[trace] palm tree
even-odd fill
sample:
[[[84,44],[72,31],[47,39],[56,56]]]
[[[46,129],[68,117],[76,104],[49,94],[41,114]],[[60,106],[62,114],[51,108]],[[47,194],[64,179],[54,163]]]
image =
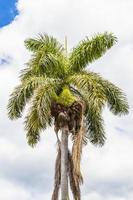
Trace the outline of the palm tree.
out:
[[[106,138],[104,130],[104,122],[102,116],[102,112],[105,105],[109,107],[110,111],[115,115],[128,114],[128,104],[125,96],[119,88],[107,80],[103,79],[100,75],[89,70],[88,65],[99,58],[116,43],[116,37],[111,33],[104,32],[106,33],[96,35],[90,39],[87,37],[82,41],[67,55],[65,48],[53,37],[46,35],[47,34],[41,35],[34,39],[27,39],[25,42],[26,48],[32,52],[31,58],[27,64],[25,69],[21,71],[20,79],[20,83],[14,90],[10,97],[8,105],[8,115],[11,120],[16,119],[22,116],[26,104],[30,105],[28,113],[25,119],[25,128],[27,135],[28,144],[34,147],[39,140],[41,132],[49,126],[54,125],[58,143],[58,150],[55,168],[55,178],[54,191],[52,196],[52,200],[58,200],[59,190],[61,186],[61,200],[69,200],[68,189],[68,179],[70,182],[70,186],[75,200],[81,200],[80,189],[80,185],[83,181],[80,169],[80,163],[83,145],[84,146],[89,140],[92,144],[102,146],[104,143]],[[68,151],[68,139],[70,135],[73,143],[72,151]],[[61,133],[61,141],[58,135],[59,130]]]

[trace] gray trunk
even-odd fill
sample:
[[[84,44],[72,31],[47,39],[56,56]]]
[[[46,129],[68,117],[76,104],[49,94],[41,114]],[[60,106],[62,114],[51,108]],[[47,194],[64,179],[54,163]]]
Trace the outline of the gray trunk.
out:
[[[69,128],[65,127],[63,128],[62,129],[61,144],[61,200],[66,200],[70,199],[68,197],[68,129]]]

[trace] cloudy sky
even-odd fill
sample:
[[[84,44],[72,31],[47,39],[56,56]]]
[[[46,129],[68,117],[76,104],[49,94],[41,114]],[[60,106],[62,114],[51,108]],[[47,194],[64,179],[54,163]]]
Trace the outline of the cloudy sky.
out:
[[[67,34],[69,50],[80,40],[87,36],[91,37],[95,33],[107,31],[112,32],[118,37],[118,43],[100,59],[88,67],[94,71],[102,74],[102,76],[108,79],[123,89],[127,96],[130,106],[130,115],[119,118],[113,115],[107,110],[104,111],[105,126],[107,138],[106,145],[101,148],[94,147],[90,144],[84,148],[82,162],[82,169],[85,180],[82,189],[82,200],[133,200],[133,136],[132,132],[133,128],[133,43],[133,1],[131,0],[36,0],[4,0],[0,0],[0,200],[49,200],[53,189],[54,164],[56,153],[56,139],[52,129],[46,131],[42,136],[41,141],[34,150],[27,145],[23,125],[23,118],[13,122],[8,119],[6,108],[10,92],[19,81],[18,76],[20,70],[25,67],[24,65],[30,57],[29,53],[25,48],[23,42],[27,37],[33,37],[40,33],[47,33],[59,38],[57,39],[64,43],[64,38]]]

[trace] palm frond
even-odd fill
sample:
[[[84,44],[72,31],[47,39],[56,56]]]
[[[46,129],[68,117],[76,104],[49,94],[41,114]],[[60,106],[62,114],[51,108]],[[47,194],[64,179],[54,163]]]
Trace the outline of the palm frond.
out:
[[[43,49],[43,51],[47,52],[47,53],[49,52],[50,54],[50,52],[54,54],[58,53],[62,53],[64,50],[63,46],[56,40],[57,39],[53,37],[46,34],[41,34],[36,38],[34,39],[30,38],[26,40],[25,41],[25,45],[27,49],[33,52],[37,52],[38,50]]]
[[[23,42],[25,43],[25,47],[29,50],[33,52],[36,52],[42,45],[41,41],[38,40],[40,39],[36,39],[30,38],[28,39],[27,39]]]
[[[96,103],[101,109],[103,107],[106,101],[106,97],[104,93],[103,87],[91,76],[90,76],[84,72],[79,72],[81,73],[76,73],[68,78],[67,81],[70,85],[75,87],[81,95],[84,101],[89,103],[90,101],[93,102],[94,107]]]
[[[53,76],[51,77],[65,78],[65,76],[67,73],[68,67],[67,62],[64,56],[60,55],[55,55],[51,53],[50,52],[49,54],[42,56],[40,60],[39,61],[39,65],[38,63],[39,68],[41,67],[46,75],[49,77],[50,77]]]
[[[49,118],[51,115],[51,104],[53,100],[54,95],[55,97],[55,93],[54,86],[52,84],[48,84],[42,87],[38,88],[38,91],[37,89],[34,99],[35,97],[35,105],[37,106],[38,114],[40,120],[42,124],[46,125],[47,122],[49,122]]]
[[[30,60],[27,64],[27,68],[22,70],[20,75],[20,79],[23,80],[24,80],[30,77],[31,76],[45,76],[55,78],[60,78],[64,79],[67,75],[69,72],[68,63],[64,56],[62,55],[55,55],[51,53],[46,53],[42,51],[37,52],[39,53],[34,54]]]
[[[105,138],[104,123],[102,116],[102,111],[99,107],[99,106],[95,104],[94,105],[91,101],[87,106],[85,115],[86,123],[87,136],[90,141],[92,144],[102,146],[105,142],[106,136]]]
[[[26,68],[21,70],[20,72],[20,76],[19,77],[21,81],[23,81],[30,78],[32,76],[46,76],[45,70],[44,66],[41,65],[41,61],[44,55],[43,56],[44,52],[39,51],[38,53],[32,55],[32,56],[28,63],[26,63]]]
[[[70,56],[70,63],[72,70],[77,71],[79,71],[86,67],[89,63],[91,63],[102,56],[102,55],[116,43],[116,38],[112,33],[108,33],[106,32],[103,34],[98,34],[90,40],[88,37],[79,43],[79,45],[76,45],[78,46],[74,48]]]
[[[21,70],[20,73],[19,77],[21,81],[25,81],[27,78],[27,80],[32,77],[34,76],[38,76],[40,75],[36,73],[31,69],[30,65],[29,67],[27,63],[27,67]]]
[[[51,105],[53,98],[53,97],[55,94],[55,90],[54,90],[56,86],[55,87],[54,82],[48,82],[50,83],[44,84],[46,85],[41,86],[35,91],[33,99],[31,103],[31,108],[30,106],[28,114],[29,113],[26,117],[25,124],[25,128],[27,132],[28,143],[32,146],[34,146],[37,142],[39,139],[39,137],[40,131],[46,129],[46,128],[51,120],[52,116],[51,115]]]
[[[32,106],[31,106],[28,114],[25,118],[25,123],[24,121],[25,125],[26,135],[28,140],[28,144],[33,147],[35,146],[40,139],[40,134],[41,130],[45,129],[46,127],[42,125],[42,124],[39,117],[37,107],[36,109],[34,102]]]
[[[68,155],[68,171],[70,183],[70,187],[73,195],[73,198],[76,200],[81,200],[81,198],[80,185],[77,174],[75,174],[73,162],[72,156],[69,150]]]
[[[95,81],[98,86],[99,84],[101,88],[102,86],[103,95],[104,95],[108,106],[110,110],[113,114],[117,115],[128,114],[129,110],[129,107],[126,96],[121,89],[109,81],[102,78],[99,74],[92,72],[83,72],[94,81]]]
[[[21,115],[26,104],[29,101],[33,94],[35,90],[38,86],[40,86],[44,85],[47,81],[48,79],[45,77],[36,77],[34,76],[25,81],[21,82],[21,84],[15,88],[10,97],[8,104],[8,115],[10,119],[15,119],[21,117]]]
[[[85,132],[84,131],[83,124],[82,124],[80,129],[78,133],[75,135],[72,148],[72,156],[74,172],[76,175],[78,179],[79,184],[83,183],[83,180],[80,167],[81,159],[83,145],[84,137]]]
[[[86,103],[86,109],[85,116],[87,135],[86,133],[84,139],[86,142],[86,138],[90,140],[90,142],[91,142],[96,145],[103,145],[105,141],[105,134],[103,126],[102,111],[103,108],[107,100],[104,91],[103,87],[95,79],[94,76],[92,76],[84,72],[83,72],[78,74],[78,73],[73,75],[68,78],[68,82],[78,89],[82,97],[82,98]]]
[[[126,96],[121,89],[110,82],[106,80],[101,80],[101,82],[100,82],[104,89],[107,100],[107,103],[110,110],[114,115],[125,115],[129,113],[129,107],[128,102]]]
[[[81,72],[71,76],[68,78],[68,82],[78,88],[78,90],[82,96],[82,98],[86,99],[88,101],[92,101],[94,105],[96,103],[98,103],[102,108],[106,102],[110,110],[113,114],[117,115],[128,114],[129,108],[129,107],[126,96],[120,88],[116,86],[112,83],[111,82],[104,79],[98,74],[96,73],[83,71]]]
[[[87,106],[86,119],[89,135],[85,135],[90,139],[90,141],[95,144],[103,145],[105,140],[105,135],[103,127],[103,121],[101,113],[104,106],[107,102],[107,104],[109,108],[113,113],[113,114],[118,115],[127,114],[129,108],[128,103],[126,97],[122,91],[116,86],[110,82],[106,80],[105,80],[98,74],[91,72],[82,71],[82,72],[74,74],[67,79],[68,83],[78,91],[82,98],[86,103]]]

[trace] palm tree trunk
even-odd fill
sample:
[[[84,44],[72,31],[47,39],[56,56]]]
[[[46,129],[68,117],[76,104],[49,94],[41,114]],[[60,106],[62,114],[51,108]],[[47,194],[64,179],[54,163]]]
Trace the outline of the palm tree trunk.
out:
[[[61,200],[67,200],[69,199],[68,194],[68,129],[69,128],[65,127],[63,128],[62,129],[61,144]]]

